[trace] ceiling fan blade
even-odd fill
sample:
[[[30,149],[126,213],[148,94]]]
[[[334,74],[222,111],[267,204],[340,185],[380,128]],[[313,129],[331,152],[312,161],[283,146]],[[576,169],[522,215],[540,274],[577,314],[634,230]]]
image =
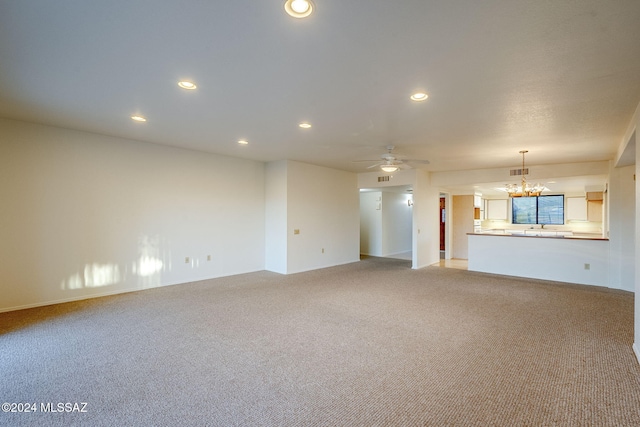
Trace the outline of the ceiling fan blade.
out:
[[[396,147],[392,145],[386,146],[387,152],[380,156],[382,160],[378,159],[374,160],[352,160],[353,163],[365,162],[369,163],[374,162],[372,165],[367,167],[367,169],[371,169],[383,165],[394,165],[400,168],[405,169],[411,169],[411,165],[407,163],[412,163],[417,165],[421,164],[423,165],[430,164],[429,160],[415,159],[409,159],[398,153],[392,152]]]

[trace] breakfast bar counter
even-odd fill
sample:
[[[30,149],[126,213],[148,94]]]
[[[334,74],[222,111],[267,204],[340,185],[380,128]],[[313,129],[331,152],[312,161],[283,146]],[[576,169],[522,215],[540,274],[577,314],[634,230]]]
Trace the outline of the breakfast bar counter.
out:
[[[609,286],[609,240],[595,235],[558,235],[526,234],[519,231],[515,233],[468,233],[468,270],[473,271],[582,284],[601,286]],[[537,232],[543,231],[537,228]]]

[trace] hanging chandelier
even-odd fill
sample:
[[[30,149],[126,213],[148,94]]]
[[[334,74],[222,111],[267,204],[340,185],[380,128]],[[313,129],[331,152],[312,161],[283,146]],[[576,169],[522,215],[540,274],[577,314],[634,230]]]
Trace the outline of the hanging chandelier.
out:
[[[528,172],[528,169],[525,169],[525,155],[529,150],[523,150],[518,153],[522,154],[522,167],[521,171],[522,179],[520,184],[506,184],[505,188],[508,193],[510,197],[530,197],[539,196],[545,188],[543,184],[538,183],[534,184],[527,183],[525,176]]]

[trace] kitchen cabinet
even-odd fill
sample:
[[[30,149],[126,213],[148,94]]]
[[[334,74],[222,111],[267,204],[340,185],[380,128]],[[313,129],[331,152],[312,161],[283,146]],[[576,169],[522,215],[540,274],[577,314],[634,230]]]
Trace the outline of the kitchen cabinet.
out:
[[[587,203],[587,217],[588,221],[593,222],[602,222],[603,218],[603,200],[588,200]]]
[[[598,192],[586,192],[587,208],[587,217],[588,221],[593,222],[603,222],[603,207],[604,193],[600,191]]]
[[[566,220],[576,220],[594,222],[602,222],[603,218],[603,203],[602,199],[588,199],[584,197],[568,197],[565,199],[566,203]]]
[[[566,205],[566,220],[577,220],[586,221],[588,218],[587,204],[587,200],[583,197],[568,197],[565,199]]]
[[[487,199],[487,218],[490,220],[508,220],[508,200],[504,199]]]
[[[478,221],[484,219],[483,216],[484,210],[482,206],[483,202],[482,198],[480,194],[474,194],[474,224],[479,227],[479,225]]]
[[[586,199],[589,201],[602,201],[603,199],[603,192],[601,191],[597,192],[587,192],[586,195]]]

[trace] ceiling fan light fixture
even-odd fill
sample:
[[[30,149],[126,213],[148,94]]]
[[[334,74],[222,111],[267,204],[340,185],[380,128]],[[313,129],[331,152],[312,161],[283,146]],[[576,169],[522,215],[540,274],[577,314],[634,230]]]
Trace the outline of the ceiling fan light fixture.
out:
[[[384,164],[380,166],[381,170],[385,172],[394,172],[398,170],[398,166],[394,165],[388,165]]]
[[[304,18],[309,16],[313,11],[314,5],[311,0],[286,0],[284,7],[286,12],[291,16],[295,18]]]
[[[429,160],[410,159],[400,154],[392,153],[395,147],[391,145],[386,146],[387,152],[381,155],[379,160],[354,160],[354,162],[361,162],[374,163],[367,167],[367,169],[371,169],[379,167],[383,172],[391,173],[399,170],[400,169],[412,169],[412,163],[419,164],[429,164]]]

